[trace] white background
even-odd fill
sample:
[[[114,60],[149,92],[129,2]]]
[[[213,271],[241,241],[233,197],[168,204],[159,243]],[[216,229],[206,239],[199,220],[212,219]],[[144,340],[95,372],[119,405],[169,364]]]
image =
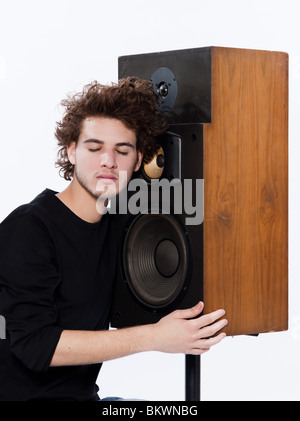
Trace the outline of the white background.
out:
[[[247,336],[228,338],[202,357],[201,386],[202,400],[298,400],[300,396],[300,288],[299,284],[300,264],[298,241],[300,237],[298,218],[300,212],[298,199],[299,159],[299,140],[300,44],[298,0],[256,0],[153,0],[149,1],[133,0],[0,0],[0,193],[0,221],[17,206],[29,201],[46,187],[62,191],[68,184],[58,176],[58,171],[54,166],[56,147],[54,136],[55,121],[61,118],[60,100],[68,93],[80,90],[83,85],[93,80],[106,83],[117,80],[117,56],[208,46],[217,46],[272,50],[288,52],[290,57],[290,116],[289,137],[290,159],[290,218],[289,267],[290,297],[289,308],[291,328],[286,332],[261,335],[257,338]],[[106,363],[100,375],[102,396],[113,395],[142,398],[149,400],[184,400],[184,356],[155,353],[145,353]]]

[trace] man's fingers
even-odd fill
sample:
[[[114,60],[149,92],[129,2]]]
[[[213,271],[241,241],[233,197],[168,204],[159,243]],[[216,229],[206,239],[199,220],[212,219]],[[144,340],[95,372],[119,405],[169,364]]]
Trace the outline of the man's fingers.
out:
[[[173,313],[179,318],[186,319],[191,319],[200,315],[203,310],[204,306],[203,302],[199,301],[201,302],[198,303],[194,306],[190,308],[182,310],[177,310]]]
[[[220,309],[218,310],[217,310],[208,314],[206,314],[202,316],[197,319],[197,324],[198,328],[202,328],[202,327],[211,325],[212,324],[217,320],[224,316],[225,314],[225,310],[221,309]]]
[[[193,344],[193,348],[191,349],[190,353],[195,355],[199,355],[207,351],[213,346],[217,344],[221,341],[226,337],[226,333],[220,333],[220,334],[214,337],[207,339],[200,339]]]
[[[199,340],[199,345],[200,349],[201,347],[205,348],[209,348],[214,345],[215,345],[225,338],[226,336],[226,334],[222,332],[223,333],[218,334],[218,335],[208,339]]]
[[[225,327],[228,323],[229,322],[225,319],[223,319],[216,322],[211,325],[207,326],[204,327],[199,329],[198,338],[209,338],[213,336],[219,331]]]

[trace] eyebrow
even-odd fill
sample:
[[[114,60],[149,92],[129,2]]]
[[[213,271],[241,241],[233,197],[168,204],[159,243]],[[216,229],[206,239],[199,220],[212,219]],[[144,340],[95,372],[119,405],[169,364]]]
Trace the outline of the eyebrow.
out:
[[[97,139],[88,139],[83,142],[84,143],[89,143],[104,144],[105,142],[101,140]],[[119,147],[122,146],[126,146],[130,147],[134,149],[134,145],[132,143],[128,142],[120,142],[115,145]]]

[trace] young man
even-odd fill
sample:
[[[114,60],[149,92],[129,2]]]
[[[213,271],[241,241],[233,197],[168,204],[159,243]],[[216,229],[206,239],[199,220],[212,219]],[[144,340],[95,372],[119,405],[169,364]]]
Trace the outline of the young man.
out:
[[[102,362],[134,353],[153,350],[172,353],[201,354],[220,341],[226,334],[215,334],[225,326],[224,310],[219,310],[207,315],[199,316],[203,308],[203,302],[190,309],[174,311],[155,324],[108,331],[109,314],[116,263],[115,236],[109,214],[102,214],[96,206],[105,191],[105,198],[117,193],[123,188],[119,174],[126,171],[129,180],[133,172],[138,170],[143,159],[149,159],[156,149],[155,137],[167,128],[163,115],[159,112],[158,101],[150,83],[136,79],[127,79],[111,86],[104,86],[94,83],[85,87],[82,93],[74,96],[63,102],[66,112],[56,131],[56,136],[60,147],[58,163],[66,180],[72,180],[67,188],[60,193],[46,189],[31,202],[16,209],[1,223],[0,230],[0,313],[5,319],[7,331],[6,339],[0,341],[0,400],[31,400],[42,399],[86,401],[99,399],[96,381]]]

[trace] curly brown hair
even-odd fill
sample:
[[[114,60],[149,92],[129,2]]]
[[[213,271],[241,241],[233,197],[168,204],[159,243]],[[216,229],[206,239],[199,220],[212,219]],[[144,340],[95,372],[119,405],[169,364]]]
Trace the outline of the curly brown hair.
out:
[[[160,99],[154,92],[152,82],[131,77],[131,78],[122,79],[117,83],[113,83],[110,85],[102,85],[96,81],[92,82],[83,88],[82,92],[69,96],[60,103],[65,107],[65,112],[61,122],[57,122],[55,133],[60,148],[58,151],[58,158],[55,165],[60,168],[60,175],[67,180],[71,180],[74,173],[74,166],[70,163],[67,153],[67,148],[74,140],[77,144],[83,120],[89,117],[100,116],[119,119],[126,127],[135,131],[137,140],[137,150],[143,153],[144,161],[147,162],[152,158],[156,151],[158,146],[156,141],[156,137],[164,132],[168,127],[168,123],[166,117],[159,109]]]

